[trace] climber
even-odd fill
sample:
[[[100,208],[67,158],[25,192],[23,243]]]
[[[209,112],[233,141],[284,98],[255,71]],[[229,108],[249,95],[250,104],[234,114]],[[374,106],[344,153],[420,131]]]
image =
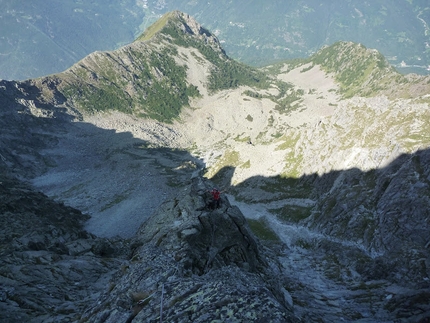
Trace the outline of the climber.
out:
[[[224,191],[220,191],[216,188],[213,188],[210,192],[212,196],[212,199],[209,205],[210,208],[213,209],[219,208],[221,200],[220,198],[220,194]]]

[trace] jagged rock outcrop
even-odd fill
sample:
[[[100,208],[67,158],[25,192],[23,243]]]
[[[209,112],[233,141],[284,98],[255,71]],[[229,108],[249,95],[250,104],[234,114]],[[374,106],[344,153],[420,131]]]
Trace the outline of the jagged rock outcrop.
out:
[[[216,36],[206,29],[196,21],[193,17],[188,14],[175,10],[164,15],[163,19],[160,19],[160,21],[167,21],[167,24],[175,25],[178,30],[181,30],[184,35],[188,35],[196,38],[200,40],[207,46],[212,48],[215,52],[219,52],[219,54],[225,55],[225,52]],[[161,24],[156,23],[148,28],[141,36],[137,38],[137,41],[146,40],[150,39],[152,37],[157,37],[159,41],[166,37],[166,34],[158,34],[159,29],[163,28],[166,27]],[[160,28],[160,24],[162,27]]]
[[[207,191],[210,187],[200,176],[195,176],[189,185],[184,186],[174,200],[165,203],[140,229],[134,241],[134,251],[131,259],[110,283],[112,287],[100,300],[99,304],[87,311],[83,316],[83,320],[110,322],[165,322],[207,322],[212,321],[249,322],[297,322],[293,315],[291,298],[282,284],[282,275],[275,257],[261,245],[251,232],[245,219],[238,208],[230,205],[227,199],[223,197],[221,207],[214,210],[208,208]]]
[[[67,322],[158,322],[161,314],[163,322],[203,322],[212,321],[297,322],[293,314],[291,297],[284,287],[280,266],[272,252],[262,246],[251,232],[245,219],[237,207],[232,207],[227,199],[223,197],[221,207],[215,210],[208,208],[208,182],[198,175],[182,188],[175,199],[167,202],[141,228],[132,243],[119,239],[100,239],[82,230],[82,223],[89,218],[77,210],[54,201],[24,183],[3,174],[0,179],[0,195],[3,202],[0,206],[1,233],[0,308],[3,313],[0,322]]]
[[[424,286],[430,275],[430,253],[428,247],[430,243],[428,228],[430,224],[429,211],[430,204],[429,185],[430,168],[426,167],[430,161],[430,152],[426,149],[410,155],[402,155],[384,168],[367,172],[362,172],[357,169],[341,172],[336,176],[323,176],[315,180],[316,191],[331,182],[330,191],[320,190],[321,195],[312,215],[302,222],[307,225],[332,237],[342,238],[348,236],[350,240],[364,247],[375,259],[362,267],[369,279],[387,279],[410,286]]]

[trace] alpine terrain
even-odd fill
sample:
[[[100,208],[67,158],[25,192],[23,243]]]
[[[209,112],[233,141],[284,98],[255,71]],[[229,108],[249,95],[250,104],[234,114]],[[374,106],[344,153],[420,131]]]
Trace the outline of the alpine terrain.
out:
[[[322,48],[310,57],[254,69],[229,58],[215,35],[184,13],[175,10],[164,15],[133,42],[114,51],[92,53],[62,73],[24,81],[0,81],[0,312],[0,322],[428,322],[430,315],[430,77],[398,74],[381,53],[354,42],[340,42]],[[211,206],[211,189],[221,190],[220,207]]]
[[[402,73],[430,74],[430,4],[428,0],[378,0],[374,1],[314,0],[283,1],[277,0],[255,1],[244,0],[226,1],[166,0],[94,0],[90,1],[74,0],[33,0],[32,4],[14,0],[1,0],[0,31],[0,79],[23,80],[60,72],[71,66],[77,61],[97,50],[113,50],[131,42],[164,14],[175,9],[188,13],[215,34],[230,57],[252,66],[263,66],[284,60],[309,56],[324,46],[343,40],[353,41],[378,50]]]

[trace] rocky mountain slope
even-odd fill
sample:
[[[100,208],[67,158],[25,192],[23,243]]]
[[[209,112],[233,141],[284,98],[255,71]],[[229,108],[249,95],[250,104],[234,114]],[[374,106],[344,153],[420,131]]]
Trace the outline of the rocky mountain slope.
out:
[[[1,244],[0,294],[1,322],[55,322],[78,321],[81,313],[89,303],[94,303],[105,289],[110,277],[128,257],[129,248],[123,240],[110,241],[96,237],[83,230],[82,225],[89,217],[77,210],[54,201],[31,187],[4,174],[0,174],[0,194],[1,198],[0,211],[1,230],[0,234]]]
[[[2,177],[2,221],[14,223],[2,231],[2,260],[7,264],[2,271],[2,307],[12,315],[4,318],[5,323],[25,317],[27,321],[153,322],[204,322],[210,320],[289,322],[298,321],[417,322],[430,317],[429,192],[429,78],[397,75],[377,52],[353,43],[339,43],[320,51],[310,58],[255,70],[230,60],[212,34],[187,15],[175,11],[162,18],[133,43],[117,51],[94,53],[63,73],[23,82],[0,82],[1,124],[0,152]],[[221,209],[208,210],[206,191],[215,185],[226,190]],[[75,282],[93,267],[99,278],[86,277],[84,291]],[[79,220],[58,228],[64,213]],[[36,267],[43,275],[31,275]],[[32,217],[31,227],[23,219]]]

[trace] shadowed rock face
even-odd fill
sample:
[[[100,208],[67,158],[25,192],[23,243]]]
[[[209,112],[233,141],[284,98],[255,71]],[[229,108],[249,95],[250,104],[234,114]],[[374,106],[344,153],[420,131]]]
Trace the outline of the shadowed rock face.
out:
[[[0,256],[1,260],[0,273],[0,322],[45,322],[78,321],[81,313],[89,303],[96,302],[97,298],[106,287],[109,278],[123,260],[129,249],[124,241],[111,241],[95,237],[83,230],[82,223],[89,217],[77,210],[56,202],[39,192],[34,191],[31,187],[12,178],[0,174]]]
[[[225,206],[219,210],[212,212],[204,213],[198,217],[200,224],[199,226],[194,226],[188,237],[186,237],[190,247],[190,256],[193,260],[193,270],[204,275],[210,268],[218,268],[230,265],[235,265],[252,271],[256,271],[265,263],[261,260],[255,239],[250,234],[249,229],[243,216],[237,207]]]
[[[96,306],[85,313],[84,317],[95,321],[103,319],[107,322],[129,321],[138,322],[158,322],[160,318],[160,307],[163,307],[162,320],[168,322],[206,322],[214,320],[244,322],[248,320],[266,322],[285,322],[294,321],[291,307],[288,303],[288,293],[274,278],[281,274],[276,271],[279,266],[270,253],[261,246],[251,232],[245,219],[239,209],[230,205],[227,199],[223,197],[221,207],[214,210],[207,208],[207,191],[210,187],[200,176],[195,176],[189,185],[181,188],[176,200],[167,202],[141,227],[134,242],[135,250],[129,263],[125,266],[122,275],[112,282],[114,286],[110,292],[105,294],[100,305]],[[112,303],[120,304],[118,308],[112,311]]]
[[[176,198],[168,202],[141,227],[137,236],[130,244],[123,240],[109,240],[96,237],[82,230],[82,222],[88,217],[75,209],[59,204],[17,180],[1,175],[0,194],[3,202],[1,206],[1,248],[2,266],[0,270],[0,308],[3,314],[0,322],[56,322],[60,321],[149,322],[159,322],[161,313],[164,322],[205,322],[215,320],[286,322],[292,321],[292,310],[289,295],[274,278],[283,276],[277,270],[279,265],[269,251],[264,249],[252,234],[242,213],[223,197],[221,207],[213,211],[206,207],[208,201],[206,181],[197,176],[180,189]]]
[[[145,239],[152,239],[145,242],[156,241],[157,245],[170,249],[180,246],[181,250],[175,256],[191,274],[202,275],[210,270],[232,265],[238,266],[254,272],[266,265],[260,256],[259,247],[243,215],[237,207],[231,206],[227,198],[223,197],[220,208],[212,210],[209,206],[210,199],[208,191],[211,187],[201,177],[196,176],[189,187],[184,189],[175,200],[167,203],[163,206],[161,211],[142,227],[138,235]],[[163,222],[163,227],[158,226]]]

